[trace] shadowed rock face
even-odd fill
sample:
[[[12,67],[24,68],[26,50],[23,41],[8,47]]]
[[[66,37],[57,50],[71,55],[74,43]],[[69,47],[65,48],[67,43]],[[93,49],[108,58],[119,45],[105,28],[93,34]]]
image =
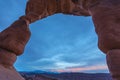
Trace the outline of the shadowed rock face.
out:
[[[0,33],[0,67],[1,65],[4,69],[4,71],[11,70],[13,73],[14,74],[16,73],[14,68],[13,65],[16,59],[16,56],[22,54],[24,50],[24,48],[26,44],[29,39],[30,35],[30,30],[29,32],[28,24],[29,24],[36,21],[51,15],[59,13],[67,14],[71,15],[84,16],[92,16],[93,21],[95,26],[96,32],[98,35],[98,46],[102,52],[103,51],[107,56],[107,63],[110,71],[112,75],[114,80],[120,80],[120,37],[120,9],[119,11],[120,5],[120,0],[29,0],[26,7],[26,15],[20,17],[20,19],[15,22],[9,27]],[[16,78],[10,80],[18,80],[17,77],[20,78],[20,77],[17,73],[15,76]],[[7,80],[9,79],[5,79],[6,75],[11,75],[7,73],[4,74],[7,74],[1,77],[5,78],[1,80]],[[9,55],[10,57],[10,58],[8,57]],[[23,78],[19,79],[22,80],[22,79]]]
[[[17,73],[15,69],[10,69],[5,67],[1,65],[0,66],[0,80],[25,80],[25,79],[21,77],[21,76],[18,72]]]
[[[110,71],[113,78],[113,80],[120,80],[120,49],[113,49],[115,50],[110,50],[107,54],[107,59],[108,67]]]
[[[13,53],[3,49],[0,49],[0,65],[1,63],[4,67],[12,69],[13,67],[13,65],[16,60],[16,55]]]
[[[28,23],[27,25],[26,21],[22,20],[17,20],[19,21],[16,21],[9,27],[0,33],[0,40],[1,44],[0,42],[0,48],[5,49],[10,52],[12,52],[17,55],[19,55],[23,53],[24,49],[24,48],[26,44],[29,39],[30,35],[30,30],[29,32]]]
[[[16,21],[12,24],[12,25],[0,33],[0,80],[24,80],[16,71],[13,66],[13,65],[16,60],[17,56],[23,53],[24,49],[26,44],[29,39],[30,35],[30,32],[28,26],[27,21],[20,19]]]
[[[30,21],[30,23],[35,21],[46,17],[51,15],[59,13],[68,14],[80,16],[81,15],[89,16],[90,14],[85,9],[81,8],[82,7],[78,5],[80,4],[75,2],[77,1],[78,2],[77,0],[76,1],[68,0],[63,0],[65,1],[59,0],[51,0],[53,1],[49,0],[29,0],[27,4],[26,12],[26,16],[23,16],[23,18],[28,19],[26,20]]]
[[[105,0],[104,2],[100,1],[102,2],[98,2],[100,3],[95,7],[90,8],[89,10],[92,16],[93,20],[96,30],[96,31],[98,35],[98,43],[99,41],[98,45],[102,52],[103,51],[105,53],[106,53],[110,50],[115,49],[119,49],[120,47],[120,25],[119,20],[120,16],[119,12],[120,13],[119,9],[120,7],[120,1],[118,0],[113,1],[111,0]],[[99,13],[99,17],[98,15]]]

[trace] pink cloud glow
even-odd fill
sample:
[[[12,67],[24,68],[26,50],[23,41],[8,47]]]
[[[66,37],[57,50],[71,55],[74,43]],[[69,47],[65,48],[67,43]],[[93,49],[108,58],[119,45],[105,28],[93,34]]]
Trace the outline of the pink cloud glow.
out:
[[[75,67],[71,68],[73,67],[64,69],[53,70],[51,71],[60,72],[82,72],[86,71],[99,70],[107,70],[109,68],[105,65],[97,65],[95,66],[91,66],[85,67],[81,67],[73,68]]]

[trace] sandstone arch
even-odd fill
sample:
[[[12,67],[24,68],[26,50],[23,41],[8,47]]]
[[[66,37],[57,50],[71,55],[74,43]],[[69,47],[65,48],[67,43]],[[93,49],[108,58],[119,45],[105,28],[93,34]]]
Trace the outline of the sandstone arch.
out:
[[[16,57],[16,56],[21,55],[24,50],[24,48],[26,44],[30,37],[30,33],[28,25],[33,22],[37,20],[41,19],[54,14],[60,13],[72,15],[83,16],[92,16],[93,21],[96,29],[96,33],[98,34],[98,38],[99,42],[98,45],[101,51],[103,51],[107,56],[107,62],[108,66],[113,78],[113,80],[120,80],[120,37],[120,25],[119,21],[120,17],[120,9],[119,11],[120,5],[120,0],[29,0],[27,4],[26,13],[26,15],[22,16],[19,20],[15,21],[12,25],[0,33],[0,65],[1,69],[3,69],[4,70],[0,71],[0,78],[3,80],[9,80],[7,79],[6,78],[7,75],[9,79],[10,80],[24,80],[20,76],[15,70],[13,66],[14,61],[15,63]],[[4,72],[4,75],[2,75],[2,72]],[[13,76],[14,78],[14,79],[12,78]]]

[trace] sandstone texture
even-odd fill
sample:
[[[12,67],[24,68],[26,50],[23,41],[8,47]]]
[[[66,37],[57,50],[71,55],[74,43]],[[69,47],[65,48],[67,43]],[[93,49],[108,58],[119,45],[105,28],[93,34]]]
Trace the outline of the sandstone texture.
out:
[[[119,9],[120,7],[119,3],[120,5],[120,0],[113,0],[115,1],[109,0],[104,0],[103,2],[101,1],[100,0],[96,7],[91,7],[90,10],[89,10],[92,16],[94,24],[95,24],[96,31],[98,35],[98,45],[102,52],[103,51],[105,53],[106,53],[110,50],[115,49],[119,49],[120,47],[120,23],[119,24],[120,20],[119,21],[120,17],[120,13]],[[99,17],[98,15],[99,13]]]
[[[13,69],[13,65],[16,60],[17,57],[16,54],[13,53],[4,49],[0,49],[0,65],[1,65],[7,68],[12,69]]]
[[[80,7],[78,3],[74,2],[71,0],[63,0],[65,1],[61,0],[51,0],[53,1],[49,0],[29,0],[27,4],[26,13],[26,15],[22,17],[25,18],[31,23],[35,21],[46,17],[51,15],[59,13],[68,14],[80,16],[82,15],[87,16],[91,15],[86,10]]]
[[[112,51],[110,55],[120,55],[120,51],[115,52],[114,50],[119,49],[120,49],[120,15],[120,9],[119,11],[120,5],[120,0],[63,0],[53,0],[53,3],[49,2],[49,0],[36,0],[36,2],[35,4],[35,0],[29,0],[28,5],[27,3],[26,15],[28,15],[32,12],[32,13],[37,15],[38,16],[38,20],[46,17],[47,16],[58,13],[68,14],[73,15],[82,16],[80,15],[87,16],[92,16],[93,21],[95,26],[96,33],[98,34],[98,46],[102,52],[103,52],[108,55],[109,52],[109,51],[113,50],[113,53]],[[115,70],[116,67],[114,67],[114,66],[117,66],[119,67],[120,63],[120,60],[117,58],[118,61],[117,64],[113,64],[117,62],[115,61],[114,61],[112,57],[106,57],[108,58],[107,63],[108,61],[108,66],[112,75],[113,75],[114,80],[120,80],[118,77],[120,74],[119,75],[120,70],[119,69]],[[36,19],[32,20],[31,18],[31,21],[29,20],[31,23],[32,21],[34,22],[35,20]],[[43,1],[44,5],[44,6],[41,4]],[[41,12],[42,9],[45,12]],[[113,68],[110,68],[110,66],[113,66],[113,67]],[[51,5],[51,6],[48,6],[48,4]],[[53,6],[55,7],[53,8],[51,7]],[[49,7],[50,7],[53,9],[50,9]],[[44,8],[44,9],[42,8],[43,6]],[[29,18],[30,20],[29,16],[27,16]],[[46,2],[48,1],[49,3]],[[39,5],[40,4],[42,5]],[[50,12],[52,13],[49,13]],[[110,61],[111,60],[113,61]]]
[[[120,49],[113,49],[115,50],[111,50],[108,52],[106,58],[107,56],[107,61],[108,67],[110,71],[113,78],[113,80],[120,80]]]
[[[0,66],[0,80],[26,80],[22,77],[21,76],[18,72],[15,71],[17,70],[13,69],[6,68],[1,65]]]
[[[28,0],[26,8],[26,11],[25,15],[21,16],[19,20],[15,21],[12,25],[0,33],[0,77],[2,80],[22,80],[24,79],[20,76],[19,75],[14,68],[13,65],[16,60],[16,56],[20,55],[23,53],[25,46],[28,41],[30,37],[29,24],[41,19],[45,18],[54,14],[61,13],[70,15],[83,16],[92,16],[92,17],[95,27],[96,32],[98,36],[98,46],[102,52],[104,52],[107,56],[107,63],[110,71],[113,77],[113,80],[120,80],[120,68],[119,70],[120,64],[120,20],[120,0]],[[3,72],[4,74],[1,73]]]
[[[95,5],[91,7],[89,7],[89,11],[92,17],[95,27],[96,32],[98,35],[98,46],[100,50],[104,52],[107,56],[106,55],[107,61],[107,62],[109,70],[110,71],[113,78],[113,80],[120,80],[120,19],[119,21],[120,17],[120,9],[119,11],[120,5],[120,0],[101,0],[103,1],[98,1],[96,7]],[[99,17],[98,15],[99,13]]]
[[[28,26],[27,21],[20,19],[16,21],[12,24],[12,25],[0,33],[0,80],[23,80],[25,79],[21,77],[14,68],[13,65],[17,58],[17,56],[22,54],[24,50],[26,44],[29,39],[30,35],[30,32]]]
[[[18,20],[16,21],[9,27],[0,33],[0,40],[1,44],[0,42],[0,48],[2,48],[14,53],[17,55],[19,55],[23,53],[24,49],[24,48],[26,44],[29,39],[30,35],[30,32],[27,24],[25,20]]]

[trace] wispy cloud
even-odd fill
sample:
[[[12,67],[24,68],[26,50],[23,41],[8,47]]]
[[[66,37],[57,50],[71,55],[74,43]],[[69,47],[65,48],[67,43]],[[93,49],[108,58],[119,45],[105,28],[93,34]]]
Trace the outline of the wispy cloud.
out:
[[[62,69],[58,69],[54,70],[54,69],[50,71],[61,72],[81,72],[92,71],[99,70],[97,71],[102,70],[107,70],[109,68],[105,65],[96,65],[94,66],[81,67],[76,67],[78,68],[74,67]]]
[[[105,62],[105,58],[98,49],[97,46],[97,37],[95,33],[91,17],[82,17],[68,16],[60,14],[56,14],[58,15],[55,15],[39,21],[31,25],[30,29],[32,33],[31,38],[26,47],[25,51],[23,55],[17,59],[17,61],[15,65],[18,71],[19,70],[36,70],[41,69],[39,70],[46,69],[52,69],[52,70],[60,72],[69,71],[76,72],[81,71],[85,72],[84,71],[104,70],[107,69],[106,66],[96,66],[99,64],[104,64]],[[0,18],[0,31],[4,30],[6,28],[21,16],[24,15],[24,12],[26,4],[26,0],[22,1],[23,0],[16,0],[18,1],[12,0],[0,0],[0,11],[1,9]],[[74,67],[76,66],[81,66],[79,67]]]

